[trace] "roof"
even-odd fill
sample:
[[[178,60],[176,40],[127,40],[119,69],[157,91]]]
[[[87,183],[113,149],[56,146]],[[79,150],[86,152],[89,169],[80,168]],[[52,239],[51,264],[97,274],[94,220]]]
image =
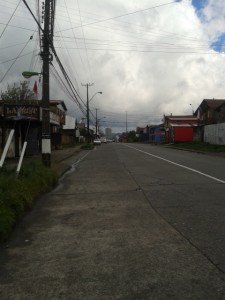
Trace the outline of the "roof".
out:
[[[174,115],[170,114],[172,115],[165,115],[165,118],[170,118],[168,119],[174,118],[181,119],[182,118],[187,119],[192,118],[196,118],[192,115]]]
[[[168,118],[172,121],[175,121],[179,120],[183,121],[187,120],[192,121],[196,121],[197,119],[197,117],[189,116],[191,117],[187,116],[183,116],[177,117],[178,116],[174,117],[170,117]]]
[[[67,108],[63,100],[50,100],[49,104],[50,102],[50,105],[52,105],[56,104],[57,105],[61,104],[65,111],[67,111]]]
[[[15,104],[22,105],[36,105],[40,106],[41,104],[41,100],[1,100],[0,98],[0,105],[3,104],[10,104],[17,105]],[[66,111],[67,111],[67,108],[63,100],[50,100],[49,103],[51,105],[62,105],[63,109]]]
[[[174,123],[170,123],[170,126],[175,127],[195,127],[199,125],[196,124],[191,124],[187,123],[181,124]]]
[[[204,107],[207,106],[209,108],[214,109],[214,110],[218,108],[220,106],[225,103],[225,99],[204,99],[200,105],[203,109],[207,107]]]

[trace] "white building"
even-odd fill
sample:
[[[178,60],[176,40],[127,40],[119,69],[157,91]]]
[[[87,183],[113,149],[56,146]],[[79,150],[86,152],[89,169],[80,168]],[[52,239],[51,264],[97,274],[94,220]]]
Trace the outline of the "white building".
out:
[[[105,135],[107,139],[112,139],[112,129],[110,128],[105,128]]]

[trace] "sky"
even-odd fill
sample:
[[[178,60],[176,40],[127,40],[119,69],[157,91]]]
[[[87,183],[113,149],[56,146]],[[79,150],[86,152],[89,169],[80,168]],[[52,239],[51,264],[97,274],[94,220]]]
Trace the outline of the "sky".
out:
[[[177,115],[190,114],[195,111],[203,99],[225,99],[225,89],[224,85],[225,73],[225,9],[224,0],[112,0],[56,0],[56,7],[54,38],[54,44],[58,55],[77,91],[86,104],[87,89],[84,85],[90,82],[89,93],[91,116],[91,127],[95,125],[96,108],[98,121],[102,127],[110,127],[116,132],[134,129],[138,126],[152,125],[161,123],[164,115],[171,114]],[[39,42],[36,23],[21,0],[12,0],[6,1],[0,0],[0,90],[4,91],[8,84],[25,80],[20,73],[25,70],[41,72],[41,66]],[[62,76],[54,58],[51,69],[50,94],[51,99],[64,100],[68,110],[68,114],[74,116],[79,120],[86,117],[60,84],[56,72]],[[29,0],[29,5],[32,11],[37,15],[37,0]],[[37,78],[32,77],[29,81],[31,90]],[[41,81],[38,88],[40,100],[41,97]]]

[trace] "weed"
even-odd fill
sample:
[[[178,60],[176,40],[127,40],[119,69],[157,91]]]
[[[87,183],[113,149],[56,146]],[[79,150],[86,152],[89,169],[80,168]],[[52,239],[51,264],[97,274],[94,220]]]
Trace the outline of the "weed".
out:
[[[33,161],[28,164],[25,164],[21,170],[19,176],[17,176],[14,170],[1,169],[0,174],[0,241],[4,241],[7,237],[16,223],[32,205],[34,199],[41,194],[47,191],[52,186],[56,185],[57,181],[57,175],[54,171],[43,166],[39,161]]]

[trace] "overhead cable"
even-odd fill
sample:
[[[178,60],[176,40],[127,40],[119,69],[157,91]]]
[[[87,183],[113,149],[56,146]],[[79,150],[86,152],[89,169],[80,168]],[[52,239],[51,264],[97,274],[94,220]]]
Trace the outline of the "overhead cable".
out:
[[[5,27],[2,32],[0,36],[0,40],[1,39],[8,25],[13,17],[21,2],[21,0],[20,0],[12,14]]]

